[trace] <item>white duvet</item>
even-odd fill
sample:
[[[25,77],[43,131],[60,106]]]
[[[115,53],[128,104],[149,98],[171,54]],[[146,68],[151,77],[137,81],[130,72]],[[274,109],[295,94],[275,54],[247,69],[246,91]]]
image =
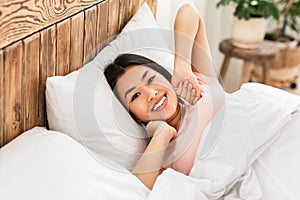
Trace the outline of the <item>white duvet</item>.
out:
[[[292,95],[277,89],[262,85],[250,83],[244,85],[240,91],[226,96],[226,103],[224,107],[205,130],[192,171],[188,177],[171,169],[165,170],[158,178],[152,191],[148,190],[135,176],[125,169],[120,171],[101,160],[79,143],[64,134],[37,127],[21,135],[7,145],[0,149],[0,193],[1,199],[10,200],[26,199],[31,200],[68,200],[94,199],[163,200],[179,200],[238,199],[253,200],[257,199],[270,200],[300,200],[299,184],[300,176],[300,114],[299,109],[300,97]]]
[[[208,126],[204,133],[193,168],[189,176],[183,175],[171,169],[165,170],[158,178],[153,189],[149,194],[148,200],[167,199],[245,199],[249,199],[253,200],[258,199],[300,199],[300,193],[298,189],[300,181],[300,101],[300,97],[296,96],[268,86],[252,83],[248,83],[243,85],[240,91],[226,95],[226,102],[224,107],[217,115],[212,122],[213,126]]]

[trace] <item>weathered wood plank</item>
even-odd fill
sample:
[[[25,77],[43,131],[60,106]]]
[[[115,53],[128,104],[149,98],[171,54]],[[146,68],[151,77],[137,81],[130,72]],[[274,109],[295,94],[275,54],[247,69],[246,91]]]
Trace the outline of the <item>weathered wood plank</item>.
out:
[[[3,88],[4,72],[3,56],[3,52],[1,49],[0,51],[0,147],[3,146],[4,139],[3,136],[4,136],[3,131],[3,122],[4,112],[3,108],[4,110],[3,104],[4,94],[3,96],[4,92]]]
[[[128,2],[129,6],[128,4],[128,19],[132,19],[131,18],[136,12],[139,8],[140,6],[139,7],[140,3],[140,0],[132,0]]]
[[[119,0],[119,11],[118,28],[118,32],[120,32],[126,24],[128,21],[128,0]]]
[[[119,0],[109,0],[108,5],[108,40],[110,41],[114,39],[118,33],[118,28],[119,4]]]
[[[49,26],[53,24],[77,13],[104,0],[49,0],[45,1],[29,0],[16,0],[12,1],[4,0],[0,0],[0,49],[31,34]]]
[[[146,0],[139,0],[138,4],[139,2],[138,8],[140,8],[143,4],[145,1]]]
[[[93,7],[85,11],[85,28],[84,47],[84,64],[88,62],[94,58],[96,54],[96,28],[95,26],[97,22],[97,8],[98,7],[94,6]]]
[[[128,2],[128,19],[132,19],[130,18],[132,17],[134,13],[133,14],[134,4],[135,0],[132,0]]]
[[[38,119],[38,110],[36,109],[38,104],[38,92],[39,70],[39,50],[38,52],[40,41],[40,37],[39,33],[37,33],[24,40],[24,54],[23,52],[24,57],[23,61],[22,78],[22,102],[24,103],[23,110],[22,120],[23,126],[23,130],[28,130],[34,127]]]
[[[97,35],[96,39],[97,53],[107,44],[107,37],[108,37],[107,33],[108,27],[107,28],[108,22],[108,5],[107,1],[100,3],[97,7]]]
[[[40,35],[41,39],[40,46],[40,58],[39,79],[39,98],[38,115],[39,121],[38,119],[37,125],[44,126],[46,123],[46,119],[45,114],[46,116],[45,95],[45,85],[47,77],[53,76],[55,75],[56,63],[56,26],[52,26],[47,29],[42,31],[41,31]]]
[[[23,54],[22,47],[23,49],[22,41],[20,41],[12,45],[5,49],[4,54],[4,75],[5,79],[4,84],[4,128],[3,126],[4,132],[3,139],[5,144],[14,138],[21,133],[22,129],[22,111],[23,107],[21,86],[22,68],[22,52]]]
[[[157,0],[145,0],[145,1],[149,6],[155,18],[156,14],[157,2]]]
[[[56,71],[56,75],[62,75],[62,76],[68,73],[69,72],[69,68],[70,48],[70,19],[67,19],[62,22],[57,24],[57,46]]]
[[[71,18],[71,29],[70,48],[70,72],[71,72],[78,69],[82,66],[83,60],[83,51],[84,31],[84,14],[85,13],[81,12],[75,16]]]
[[[5,2],[0,0],[0,110],[0,147],[6,143],[26,129],[29,129],[33,125],[42,126],[46,126],[45,86],[46,78],[54,75],[58,72],[57,65],[61,52],[65,53],[59,42],[64,39],[59,39],[60,35],[64,34],[61,29],[61,24],[50,26],[54,22],[61,21],[67,15],[74,15],[76,9],[67,6],[73,4],[80,4],[85,1],[94,4],[103,0],[51,0],[47,1],[29,0],[15,0],[11,1],[5,0]],[[86,22],[84,19],[84,11],[80,14],[76,15],[70,19],[69,31],[70,41],[63,41],[69,50],[69,56],[64,58],[63,62],[69,63],[69,68],[63,71],[71,71],[76,68],[82,66],[84,56],[88,55],[90,50],[95,50],[99,51],[104,45],[103,43],[108,37],[115,36],[123,26],[126,21],[135,13],[143,1],[137,0],[128,1],[124,4],[124,0],[108,0],[90,9],[95,11],[85,11]],[[60,19],[56,18],[50,22],[45,16],[50,16],[50,13],[52,17],[60,15]],[[20,40],[19,34],[26,36],[31,35],[29,39]],[[40,24],[45,22],[50,23],[37,29]],[[26,12],[27,8],[32,11],[31,15]],[[48,27],[40,32],[40,36],[38,36],[38,30]],[[9,43],[5,44],[6,38],[10,38]],[[153,0],[152,10],[157,0]],[[72,14],[65,12],[67,10],[72,10]],[[85,41],[92,41],[92,44],[86,43],[84,44]],[[6,46],[16,40],[17,42],[8,46]],[[39,14],[45,18],[39,19]],[[123,5],[127,4],[127,11]],[[8,32],[10,28],[14,32]],[[34,98],[37,93],[38,99]],[[39,106],[33,107],[34,103]],[[14,17],[19,15],[19,19]],[[66,58],[71,60],[66,62]],[[86,55],[82,50],[85,49]],[[32,3],[33,6],[27,6]],[[40,9],[34,12],[36,8]],[[10,33],[14,33],[13,37]],[[5,45],[6,49],[2,49]]]
[[[56,51],[57,51],[56,47],[57,41],[56,26],[52,26],[47,29],[42,31],[41,32],[41,37],[40,56],[40,68],[42,68],[45,70],[43,71],[40,69],[40,72],[45,73],[46,76],[53,76],[55,75],[56,65]]]

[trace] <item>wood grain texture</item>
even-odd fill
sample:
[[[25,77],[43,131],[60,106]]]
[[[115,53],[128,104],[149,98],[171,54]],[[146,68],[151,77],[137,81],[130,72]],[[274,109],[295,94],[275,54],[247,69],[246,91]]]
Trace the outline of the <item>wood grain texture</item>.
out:
[[[120,32],[126,24],[128,20],[129,16],[128,18],[128,1],[126,0],[119,0],[119,11],[118,28],[118,32]]]
[[[22,59],[23,53],[22,49],[23,49],[22,41],[20,41],[15,44],[5,49],[4,60],[4,74],[5,78],[4,87],[4,125],[3,129],[4,135],[4,144],[11,140],[21,133],[22,129],[22,111],[23,107],[22,96],[22,87],[21,83],[22,71]]]
[[[156,13],[157,1],[149,0],[145,0],[145,1],[149,6],[154,16],[155,17],[156,17]]]
[[[68,73],[69,72],[69,68],[70,50],[70,19],[67,19],[62,22],[57,24],[57,44],[56,69],[56,75],[60,75],[62,76]]]
[[[108,34],[107,35],[108,27],[108,2],[107,1],[100,3],[97,7],[97,35],[96,39],[97,49],[97,53],[99,53],[102,48],[107,44],[107,40]]]
[[[84,31],[84,14],[85,13],[81,12],[75,16],[71,18],[71,27],[70,46],[70,72],[71,72],[78,69],[82,66],[83,60],[83,51]]]
[[[22,101],[24,104],[22,117],[23,129],[26,130],[30,129],[36,126],[36,122],[38,119],[38,109],[36,109],[38,104],[39,80],[39,54],[40,36],[38,32],[29,38],[24,40],[24,47],[22,77]]]
[[[84,64],[85,64],[90,61],[95,57],[96,53],[96,35],[97,27],[97,8],[98,7],[94,6],[93,7],[85,11],[85,24],[84,51]]]
[[[46,126],[45,84],[47,77],[55,76],[56,74],[63,75],[79,68],[86,62],[92,59],[108,42],[108,38],[112,39],[120,30],[137,10],[144,0],[106,0],[94,5],[98,1],[86,0],[51,0],[47,1],[35,0],[16,0],[10,1],[6,0],[0,1],[0,108],[0,147],[7,143],[18,135],[34,126]],[[42,16],[60,16],[59,21],[52,25],[38,30],[35,28],[39,26],[40,21],[38,14]],[[70,17],[62,17],[71,14],[65,10],[72,10],[72,12],[78,9],[69,7],[71,4],[78,5],[83,2],[90,3],[91,7],[86,8],[84,11],[80,11]],[[14,38],[16,42],[7,46],[3,41],[10,35],[9,29],[13,27],[16,38]],[[18,35],[27,32],[28,37],[18,39]],[[27,22],[35,22],[34,26],[30,26]],[[48,5],[47,11],[42,7]],[[11,11],[11,17],[6,13]],[[34,13],[28,14],[29,9]],[[28,7],[29,3],[32,3],[32,7]],[[33,12],[38,7],[39,11]],[[47,17],[42,18],[46,21]]]
[[[4,143],[3,136],[3,127],[4,123],[3,119],[4,115],[3,99],[4,97],[3,92],[4,92],[3,88],[4,72],[3,54],[3,52],[4,51],[0,50],[0,147],[3,146],[3,141]]]
[[[95,5],[104,0],[16,0],[12,1],[6,0],[1,0],[0,3],[0,49],[10,44],[31,34],[49,26],[61,20],[77,13],[93,5]]]
[[[255,49],[244,49],[233,46],[230,39],[226,39],[226,40],[221,41],[219,45],[219,50],[226,55],[228,55],[231,57],[239,58],[244,60],[262,62],[267,60],[271,60],[275,58],[279,50],[278,46],[274,43],[267,41],[263,41],[259,48]]]
[[[118,32],[118,28],[119,10],[119,0],[108,0],[108,41],[109,41],[113,40]]]
[[[128,19],[132,19],[130,18],[135,14],[138,9],[140,4],[140,0],[132,0],[128,2]]]
[[[54,24],[53,26],[52,26],[45,30],[41,31],[40,35],[41,39],[40,52],[40,58],[39,79],[39,95],[38,100],[39,98],[38,107],[38,120],[37,124],[40,126],[45,126],[46,124],[46,116],[45,118],[46,113],[45,98],[45,85],[47,77],[50,77],[55,75],[56,65],[56,28]]]

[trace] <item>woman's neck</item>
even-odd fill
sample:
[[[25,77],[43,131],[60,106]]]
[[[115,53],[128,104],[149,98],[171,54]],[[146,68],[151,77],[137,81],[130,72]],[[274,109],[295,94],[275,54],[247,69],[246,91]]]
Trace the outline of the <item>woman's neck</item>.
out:
[[[172,126],[178,131],[179,127],[181,123],[182,113],[182,109],[179,102],[175,112],[173,116],[167,120],[167,123]]]

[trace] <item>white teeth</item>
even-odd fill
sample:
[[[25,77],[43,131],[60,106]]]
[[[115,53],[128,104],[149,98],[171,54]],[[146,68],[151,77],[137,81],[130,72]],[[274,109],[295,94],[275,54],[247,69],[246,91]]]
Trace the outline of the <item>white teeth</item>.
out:
[[[161,108],[161,106],[164,102],[166,99],[166,98],[164,95],[161,100],[155,105],[154,106],[152,109],[152,111],[156,111],[160,106]]]

